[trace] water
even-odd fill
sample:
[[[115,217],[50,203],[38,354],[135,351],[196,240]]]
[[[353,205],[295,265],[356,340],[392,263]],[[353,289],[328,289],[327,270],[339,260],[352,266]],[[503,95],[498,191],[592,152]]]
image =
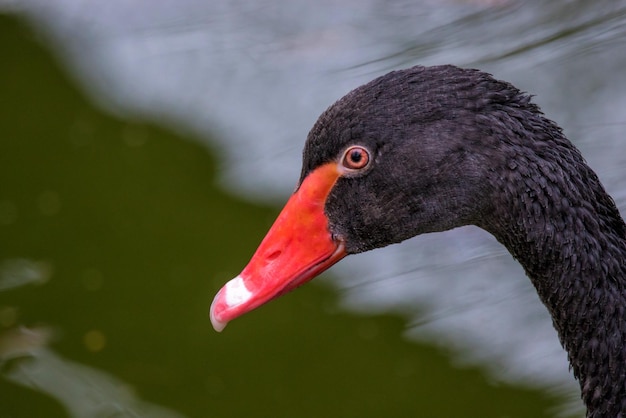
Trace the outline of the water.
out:
[[[28,30],[6,17],[0,23],[5,61],[2,67],[3,137],[0,141],[0,269],[0,353],[2,368],[0,415],[21,416],[309,416],[521,416],[552,416],[578,410],[577,390],[549,319],[520,268],[490,236],[473,227],[420,237],[399,245],[344,260],[327,277],[232,324],[222,336],[210,331],[206,310],[217,287],[240,271],[297,180],[303,139],[320,112],[348,90],[391,69],[417,64],[449,63],[482,68],[537,95],[535,99],[580,148],[624,213],[626,197],[623,185],[626,160],[621,132],[626,124],[626,24],[626,2],[398,2],[163,2],[28,1],[0,3],[30,25]]]

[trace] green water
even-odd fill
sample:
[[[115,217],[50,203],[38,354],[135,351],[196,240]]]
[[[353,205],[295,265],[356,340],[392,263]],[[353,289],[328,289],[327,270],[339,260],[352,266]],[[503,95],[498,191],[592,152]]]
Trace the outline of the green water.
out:
[[[57,366],[58,375],[30,374],[29,383],[19,385],[11,376],[25,365],[43,363],[48,357],[20,349],[20,339],[10,337],[20,325],[51,335],[44,349],[66,363],[111,376],[137,399],[191,417],[459,417],[522,417],[551,416],[558,400],[538,391],[493,383],[477,369],[454,366],[446,352],[405,341],[403,319],[389,316],[351,316],[337,309],[337,295],[318,284],[309,285],[234,322],[221,335],[213,331],[206,312],[217,289],[241,270],[280,208],[255,206],[232,196],[215,186],[217,156],[186,137],[153,124],[109,115],[90,102],[28,27],[13,18],[0,17],[0,266],[5,271],[25,263],[39,268],[42,278],[36,283],[8,286],[0,292],[0,373],[0,417],[69,417],[67,400],[83,396],[76,390],[88,386],[97,393],[76,369]],[[122,400],[102,392],[101,396],[119,412],[103,416],[136,416]],[[9,360],[8,352],[26,352]],[[49,379],[65,383],[50,387]],[[50,395],[55,389],[64,396]]]

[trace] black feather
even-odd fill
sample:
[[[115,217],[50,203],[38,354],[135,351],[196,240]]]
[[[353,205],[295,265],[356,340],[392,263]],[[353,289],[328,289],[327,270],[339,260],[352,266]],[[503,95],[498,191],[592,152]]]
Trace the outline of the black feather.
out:
[[[352,91],[324,112],[310,132],[304,151],[301,180],[317,167],[329,161],[336,161],[347,146],[359,143],[372,151],[373,166],[362,175],[340,178],[331,192],[325,207],[333,234],[344,238],[348,252],[356,253],[398,242],[418,234],[474,224],[492,233],[521,263],[548,309],[582,391],[582,397],[588,408],[587,417],[626,417],[626,227],[613,200],[605,191],[596,175],[557,125],[545,117],[529,96],[508,83],[496,80],[486,73],[449,66],[417,67],[390,73]]]

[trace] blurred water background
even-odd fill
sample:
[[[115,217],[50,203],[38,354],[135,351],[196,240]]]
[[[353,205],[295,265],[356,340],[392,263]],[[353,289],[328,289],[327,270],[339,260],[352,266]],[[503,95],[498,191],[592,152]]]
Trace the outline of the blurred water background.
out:
[[[216,290],[243,268],[297,181],[305,136],[321,111],[349,90],[392,69],[446,63],[481,68],[526,90],[582,151],[624,213],[626,208],[626,1],[565,0],[334,1],[328,0],[198,1],[0,0],[0,401],[0,417],[397,417],[554,417],[583,415],[576,385],[548,315],[519,266],[491,236],[474,227],[418,237],[399,245],[346,259],[319,280],[232,323],[222,335],[212,331],[206,312]]]

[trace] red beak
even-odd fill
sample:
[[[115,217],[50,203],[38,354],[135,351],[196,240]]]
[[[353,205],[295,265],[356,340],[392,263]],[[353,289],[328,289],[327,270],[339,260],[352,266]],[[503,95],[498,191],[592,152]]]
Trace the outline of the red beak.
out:
[[[216,295],[211,306],[210,315],[213,326],[217,331],[222,331],[229,321],[240,316],[281,295],[309,281],[334,264],[346,255],[342,241],[332,237],[328,227],[328,220],[324,212],[327,197],[340,174],[336,163],[328,163],[311,172],[304,180],[297,191],[292,195],[250,261],[241,274],[227,283]]]

